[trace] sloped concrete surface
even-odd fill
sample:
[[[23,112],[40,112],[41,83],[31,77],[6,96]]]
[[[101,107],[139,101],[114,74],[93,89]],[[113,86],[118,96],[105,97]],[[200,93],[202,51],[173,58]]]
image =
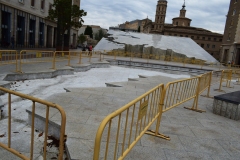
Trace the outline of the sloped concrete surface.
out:
[[[168,141],[147,135],[144,135],[141,139],[128,155],[125,159],[144,159],[148,156],[148,159],[203,159],[238,159],[240,155],[240,142],[239,138],[240,134],[240,128],[239,123],[213,114],[212,109],[213,99],[200,96],[199,103],[199,108],[208,111],[205,113],[199,113],[184,109],[183,106],[190,107],[193,103],[193,101],[189,101],[184,104],[164,113],[162,118],[160,132],[171,137],[171,141]],[[67,149],[70,159],[92,159],[94,148],[94,142],[97,130],[100,123],[107,115],[136,98],[150,89],[162,82],[166,84],[167,82],[175,80],[167,77],[155,76],[151,77],[143,76],[139,76],[144,78],[134,79],[137,81],[119,82],[114,82],[109,84],[121,86],[122,87],[90,88],[65,88],[68,92],[52,96],[47,100],[53,101],[64,107],[67,115],[67,123],[66,134],[68,135],[68,139],[66,143]],[[59,125],[60,119],[60,114],[55,114],[51,116],[51,120]],[[221,92],[214,91],[218,86],[220,84],[214,84],[211,89],[211,96],[221,94]],[[240,90],[239,86],[234,86],[234,88],[223,88],[226,93],[234,90]],[[42,111],[37,111],[38,115]],[[154,129],[154,125],[150,128]],[[233,146],[235,149],[231,149]]]

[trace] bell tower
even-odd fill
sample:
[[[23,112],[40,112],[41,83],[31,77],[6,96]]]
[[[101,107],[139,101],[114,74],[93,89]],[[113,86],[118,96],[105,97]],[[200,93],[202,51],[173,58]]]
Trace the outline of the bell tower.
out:
[[[158,0],[158,5],[157,3],[156,9],[155,22],[153,31],[160,33],[162,33],[164,29],[165,18],[166,16],[167,5],[167,1],[165,0]]]
[[[185,6],[186,8],[185,4],[185,0],[184,1],[184,3],[181,10],[180,9],[180,13],[179,17],[181,17],[185,18],[186,12]]]

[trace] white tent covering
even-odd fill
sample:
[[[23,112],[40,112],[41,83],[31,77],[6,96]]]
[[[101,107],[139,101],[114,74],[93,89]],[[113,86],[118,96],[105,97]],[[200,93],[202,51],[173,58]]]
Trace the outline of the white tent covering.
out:
[[[133,45],[144,45],[144,48],[151,47],[158,48],[164,50],[170,49],[177,53],[183,54],[187,56],[188,57],[194,57],[197,59],[201,59],[210,62],[216,63],[218,61],[213,57],[190,38],[184,37],[167,36],[165,35],[149,34],[132,32],[128,32],[109,30],[108,33],[109,35],[111,35],[107,37],[112,39],[111,41],[106,38],[102,38],[102,40],[95,46],[95,50],[103,50],[124,49],[126,43],[127,44],[135,46]]]

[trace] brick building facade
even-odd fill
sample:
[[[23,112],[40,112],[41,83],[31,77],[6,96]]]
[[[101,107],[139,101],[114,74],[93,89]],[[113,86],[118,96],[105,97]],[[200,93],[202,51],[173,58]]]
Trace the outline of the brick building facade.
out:
[[[57,23],[53,22],[46,19],[49,9],[51,9],[54,0],[0,0],[0,27],[1,25],[0,34],[0,47],[5,48],[10,44],[11,38],[14,34],[15,47],[20,48],[46,48],[46,47],[50,48],[55,47],[56,41],[56,31]],[[76,41],[78,30],[72,28],[71,33],[70,44],[77,45]],[[72,3],[80,6],[80,0],[73,0]]]
[[[156,8],[155,23],[148,19],[146,19],[141,23],[145,25],[142,26],[142,32],[146,33],[150,33],[166,35],[171,36],[188,37],[195,41],[198,44],[216,59],[220,61],[220,47],[222,43],[223,35],[221,34],[212,32],[206,29],[194,27],[191,26],[191,22],[192,20],[186,17],[186,10],[185,1],[184,3],[181,10],[180,11],[179,17],[176,17],[172,19],[172,24],[169,24],[165,23],[166,12],[167,8],[167,1],[165,0],[159,0]]]
[[[234,63],[235,64],[240,65],[240,1],[238,0],[232,0],[230,1],[229,10],[227,16],[224,33],[222,45],[221,54],[221,61],[226,63],[230,61]]]

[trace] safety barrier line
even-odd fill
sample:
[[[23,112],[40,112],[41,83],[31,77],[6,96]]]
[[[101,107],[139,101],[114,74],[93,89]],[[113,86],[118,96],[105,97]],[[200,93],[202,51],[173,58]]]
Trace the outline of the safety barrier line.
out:
[[[78,64],[81,64],[82,62],[82,58],[85,57],[89,58],[89,61],[87,62],[91,62],[93,52],[92,51],[88,52],[90,51],[55,51],[54,54],[53,62],[52,67],[54,69],[56,69],[56,61],[62,61],[66,60],[68,61],[66,65],[69,66],[71,66],[71,60],[74,59],[78,59]],[[57,58],[60,53],[61,56],[60,57],[62,58],[58,59]]]
[[[237,83],[235,84],[240,85],[240,70],[235,70],[235,75],[237,80],[236,81]]]
[[[218,91],[220,91],[221,93],[222,89],[222,84],[225,80],[226,82],[226,87],[230,87],[230,85],[232,77],[232,70],[222,70],[220,83]]]
[[[175,81],[173,82],[169,82],[164,89],[164,91],[163,93],[165,98],[163,104],[164,104],[163,108],[163,112],[165,112],[187,101],[197,96],[196,94],[199,78],[198,77],[187,79]]]
[[[59,144],[59,150],[58,159],[61,160],[63,159],[65,134],[66,120],[66,116],[65,112],[62,107],[56,104],[39,99],[31,96],[20,93],[1,87],[0,86],[0,90],[6,93],[8,93],[8,144],[6,145],[0,142],[0,146],[10,152],[14,154],[20,158],[28,160],[33,159],[34,141],[34,128],[35,122],[34,124],[35,118],[35,107],[36,109],[35,103],[38,103],[43,105],[46,106],[46,113],[45,130],[44,145],[43,149],[44,149],[43,155],[43,159],[46,160],[47,146],[48,131],[49,119],[49,111],[50,107],[53,108],[57,109],[61,115],[60,135]],[[11,95],[14,95],[20,97],[24,99],[27,99],[32,101],[32,112],[31,131],[31,138],[30,143],[31,141],[30,154],[30,158],[24,155],[17,151],[13,148],[11,148],[11,116],[12,118],[11,109]]]
[[[211,83],[212,76],[212,72],[207,72],[209,73],[206,73],[202,75],[198,76],[198,84],[196,92],[196,96],[194,100],[193,105],[191,108],[187,107],[183,107],[186,109],[192,110],[198,112],[202,113],[203,112],[207,112],[204,110],[198,109],[198,102],[200,94],[206,90],[207,89],[208,89],[207,94],[205,97],[211,98],[209,94],[210,93]]]
[[[48,51],[32,50],[23,50],[21,51],[20,52],[20,63],[19,72],[22,72],[22,68],[23,64],[42,63],[47,62],[52,62],[52,60],[54,56],[54,51]]]
[[[105,49],[104,53],[105,55],[114,56],[114,60],[118,59],[117,58],[117,56],[123,57],[127,57],[131,58],[128,60],[132,61],[134,57],[139,58],[146,59],[146,61],[148,64],[150,59],[155,60],[160,60],[165,62],[166,65],[169,62],[173,62],[182,63],[184,67],[186,63],[187,64],[192,64],[199,65],[202,70],[205,61],[197,59],[187,58],[189,57],[184,57],[165,55],[150,54],[144,53],[140,53],[128,52],[115,50],[111,51],[106,51]]]
[[[18,72],[18,52],[15,50],[0,50],[0,65],[1,65],[15,64],[16,65],[16,69],[15,72]]]
[[[96,136],[95,141],[94,154],[93,159],[98,160],[100,157],[100,153],[103,153],[100,158],[105,157],[102,159],[117,159],[121,160],[125,157],[153,123],[161,116],[161,109],[159,105],[163,89],[163,84],[161,84],[146,93],[132,101],[116,111],[107,116],[102,122],[99,127]],[[101,147],[104,142],[105,146],[105,152],[101,151]],[[103,133],[107,133],[107,137],[105,141],[103,141]],[[109,153],[114,153],[110,156]],[[119,150],[119,155],[117,154]],[[122,128],[123,130],[119,129]]]

